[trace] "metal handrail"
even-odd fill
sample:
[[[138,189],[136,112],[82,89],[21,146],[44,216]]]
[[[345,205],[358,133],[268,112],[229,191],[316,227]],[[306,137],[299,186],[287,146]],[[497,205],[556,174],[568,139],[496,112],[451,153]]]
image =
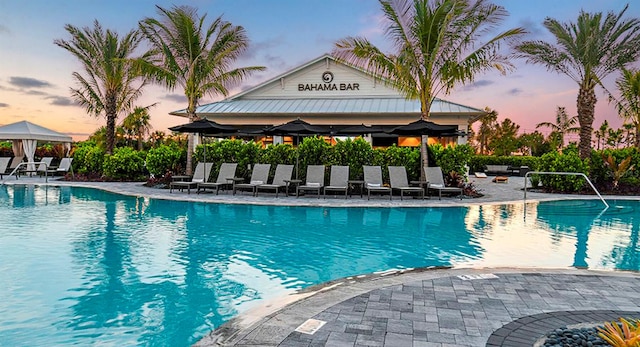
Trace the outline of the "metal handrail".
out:
[[[30,164],[33,164],[39,167],[39,165],[45,165],[45,172],[44,170],[45,178],[45,182],[48,182],[48,171],[49,165],[45,162],[20,162],[14,169],[7,177],[8,178],[14,175],[18,170],[21,166],[26,166]],[[18,175],[15,175],[16,179],[18,179]],[[3,182],[4,184],[4,179]]]
[[[526,200],[527,184],[527,178],[531,174],[538,174],[557,175],[561,175],[580,176],[584,178],[606,207],[609,208],[609,204],[605,201],[599,192],[592,183],[589,179],[584,173],[572,172],[544,172],[534,171],[530,171],[525,174],[524,187],[524,200]]]

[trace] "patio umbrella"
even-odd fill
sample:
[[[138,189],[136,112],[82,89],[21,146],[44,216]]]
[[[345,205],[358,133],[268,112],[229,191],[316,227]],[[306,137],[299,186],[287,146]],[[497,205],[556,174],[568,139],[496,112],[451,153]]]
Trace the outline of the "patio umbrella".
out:
[[[226,136],[231,135],[238,132],[238,128],[230,125],[225,125],[214,122],[207,119],[201,119],[188,123],[168,128],[172,131],[184,133],[196,133],[201,135],[218,136]],[[203,156],[203,162],[206,162],[206,145],[204,145]]]
[[[425,135],[428,136],[458,136],[463,134],[458,131],[457,125],[442,125],[421,119],[419,120],[408,124],[396,127],[389,131],[390,134],[413,136]]]
[[[238,132],[238,128],[230,125],[225,125],[214,122],[207,119],[200,119],[192,122],[168,128],[174,132],[190,133],[194,133],[212,135],[229,135]]]
[[[349,126],[335,131],[335,135],[361,135],[365,134],[384,133],[385,131],[383,127],[375,125],[371,126],[362,124],[360,125]]]
[[[300,135],[314,135],[331,134],[331,126],[316,125],[312,125],[298,118],[298,119],[276,126],[269,127],[263,130],[262,133],[268,135],[276,135],[281,136],[286,135],[295,136],[297,142]],[[297,152],[296,163],[296,179],[298,179],[299,159],[299,152]]]
[[[457,125],[442,125],[429,121],[427,121],[422,118],[409,124],[396,127],[389,131],[388,133],[392,134],[410,136],[425,136],[429,137],[446,136],[461,136],[465,134],[458,130]],[[431,166],[432,158],[427,147],[427,158],[428,156],[427,164]]]

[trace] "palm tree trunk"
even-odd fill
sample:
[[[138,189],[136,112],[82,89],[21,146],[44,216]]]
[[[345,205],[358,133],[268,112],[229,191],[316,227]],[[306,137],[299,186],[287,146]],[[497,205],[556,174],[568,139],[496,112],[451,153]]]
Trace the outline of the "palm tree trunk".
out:
[[[595,105],[597,101],[594,88],[588,88],[581,85],[580,88],[577,100],[578,120],[580,125],[579,142],[579,153],[581,158],[584,159],[590,157],[591,153],[591,141],[593,130],[592,124],[594,119]]]
[[[635,126],[635,144],[636,148],[640,149],[640,123],[636,123]]]
[[[117,114],[116,111],[116,96],[113,92],[106,96],[106,109],[105,107],[106,115],[106,122],[107,120],[106,129],[106,138],[107,144],[106,153],[111,155],[115,146],[115,131]]]
[[[188,139],[188,145],[187,149],[186,174],[188,175],[192,175],[193,170],[192,169],[193,163],[192,158],[194,150],[194,134],[189,134]],[[189,116],[190,122],[196,121],[196,117],[195,113],[190,113]]]

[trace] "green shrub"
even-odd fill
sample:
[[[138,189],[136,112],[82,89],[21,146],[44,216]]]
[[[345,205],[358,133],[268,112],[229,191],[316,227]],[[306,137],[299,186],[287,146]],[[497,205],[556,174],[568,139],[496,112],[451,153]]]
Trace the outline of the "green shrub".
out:
[[[84,159],[86,173],[91,173],[100,174],[102,173],[104,160],[106,154],[104,148],[96,146],[87,151],[85,155],[85,161]]]
[[[157,176],[162,176],[168,172],[178,173],[186,161],[186,151],[174,144],[168,145],[162,144],[155,148],[150,149],[146,157],[146,167],[150,174]]]
[[[312,137],[305,137],[300,145],[295,150],[299,156],[299,179],[306,180],[306,174],[307,166],[312,165],[324,165],[329,161],[331,146],[330,144],[326,142],[324,138],[319,136]]]
[[[109,179],[118,180],[128,180],[132,181],[145,180],[147,172],[145,168],[145,156],[144,152],[138,152],[129,147],[122,147],[115,149],[112,155],[106,155],[105,158],[103,168],[104,175]]]
[[[370,144],[360,137],[353,140],[349,139],[342,141],[337,139],[337,143],[331,149],[331,154],[327,156],[331,161],[326,165],[346,165],[350,167],[350,179],[363,179],[363,165],[371,165],[374,161],[374,151]]]
[[[381,148],[374,150],[374,156],[372,164],[381,166],[383,175],[383,181],[388,182],[388,166],[406,166],[407,175],[409,180],[418,180],[420,177],[420,153],[419,148],[409,147],[399,147],[394,145],[383,149]]]
[[[551,172],[573,172],[588,173],[588,166],[583,162],[575,151],[566,151],[561,154],[554,152],[547,153],[541,157],[540,167],[540,171]],[[556,175],[541,175],[541,179],[543,186],[552,190],[560,192],[575,192],[581,190],[585,183],[584,178],[578,176]]]
[[[608,158],[610,156],[618,163],[631,156],[631,163],[632,169],[627,172],[621,182],[625,182],[627,179],[640,178],[640,150],[634,147],[628,147],[630,148],[616,149],[606,149],[599,151],[593,150],[589,159],[589,176],[594,184],[599,184],[611,181],[611,170],[605,162],[604,158]]]
[[[437,165],[440,166],[445,175],[449,173],[454,172],[465,177],[466,177],[469,163],[474,153],[474,149],[468,145],[459,145],[455,146],[448,146],[435,152],[438,153],[435,157]]]
[[[86,141],[78,144],[76,147],[73,154],[73,164],[74,172],[82,174],[101,174],[103,171],[103,165],[105,153],[104,149],[97,145],[92,141]]]

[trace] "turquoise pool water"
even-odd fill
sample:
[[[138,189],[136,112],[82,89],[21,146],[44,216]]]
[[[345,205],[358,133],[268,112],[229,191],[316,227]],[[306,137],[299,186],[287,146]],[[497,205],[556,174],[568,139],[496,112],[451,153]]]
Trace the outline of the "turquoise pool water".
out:
[[[0,346],[123,346],[138,345],[161,346],[189,346],[210,331],[241,312],[266,300],[287,294],[308,286],[347,276],[391,269],[432,266],[484,266],[577,267],[640,270],[640,203],[636,201],[610,201],[612,207],[604,212],[600,201],[570,201],[505,205],[434,208],[323,208],[210,204],[156,200],[123,196],[92,189],[64,187],[0,186]]]

